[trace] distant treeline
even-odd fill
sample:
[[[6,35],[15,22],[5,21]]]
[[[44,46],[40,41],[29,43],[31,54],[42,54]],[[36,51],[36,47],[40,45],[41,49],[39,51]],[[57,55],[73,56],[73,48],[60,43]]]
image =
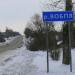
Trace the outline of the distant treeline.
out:
[[[5,38],[14,37],[12,36],[22,35],[18,32],[16,32],[11,29],[6,28],[6,31],[4,32],[0,32],[0,42],[5,42]]]

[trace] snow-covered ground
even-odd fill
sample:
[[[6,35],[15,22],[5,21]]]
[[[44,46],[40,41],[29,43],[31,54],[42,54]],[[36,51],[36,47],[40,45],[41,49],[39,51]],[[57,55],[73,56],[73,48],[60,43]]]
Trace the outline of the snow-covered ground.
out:
[[[23,48],[18,48],[15,50],[10,50],[10,52],[7,52],[3,53],[1,57],[0,58],[1,59],[0,64],[0,75],[25,75],[29,74],[30,75],[30,71],[31,73],[33,71],[34,73],[35,67],[36,66],[32,65],[33,59],[36,55],[34,53],[27,50],[26,49],[25,47],[21,47]],[[11,53],[11,51],[12,51],[12,52]],[[2,56],[3,56],[3,57],[2,58]],[[32,70],[32,68],[33,68],[33,69]]]
[[[70,72],[69,64],[67,67],[67,65],[63,65],[62,62],[62,56],[61,56],[59,61],[52,61],[51,57],[49,60],[51,60],[49,62],[49,66],[50,70],[48,71],[51,71],[47,74],[46,69],[46,64],[47,66],[46,61],[46,52],[39,51],[33,52],[32,52],[28,50],[24,47],[20,48],[18,48],[14,50],[7,51],[4,53],[5,52],[1,53],[0,58],[0,75],[71,75],[75,75],[75,49],[72,50],[72,54],[73,64],[73,72]]]
[[[46,67],[47,64],[46,63],[46,52],[37,52],[38,55],[36,57],[33,62],[33,64],[37,66],[38,68],[37,72],[38,70],[38,74],[35,75],[74,75],[75,75],[75,65],[74,67],[75,63],[75,51],[73,49],[72,51],[72,55],[73,59],[72,57],[73,61],[73,72],[71,74],[70,70],[70,66],[68,65],[66,65],[62,64],[62,57],[61,55],[60,60],[58,61],[53,61],[50,57],[49,60],[49,72],[50,73],[46,74],[47,69],[47,65]],[[62,55],[62,53],[60,54]]]

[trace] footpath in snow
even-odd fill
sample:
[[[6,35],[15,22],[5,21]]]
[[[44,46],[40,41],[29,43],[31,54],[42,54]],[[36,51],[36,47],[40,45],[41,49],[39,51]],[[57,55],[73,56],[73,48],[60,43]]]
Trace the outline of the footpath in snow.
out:
[[[62,56],[59,61],[52,61],[51,57],[49,60],[51,61],[49,61],[50,65],[49,64],[50,70],[48,71],[51,71],[47,74],[46,71],[46,64],[47,66],[46,61],[46,52],[39,51],[33,52],[32,52],[28,50],[24,47],[20,48],[15,49],[17,50],[8,50],[8,52],[2,53],[0,56],[0,61],[1,59],[0,64],[0,75],[71,75],[75,75],[75,51],[73,50],[72,49],[73,64],[73,72],[71,73],[69,69],[69,66],[65,65],[62,64],[62,58],[61,60]]]

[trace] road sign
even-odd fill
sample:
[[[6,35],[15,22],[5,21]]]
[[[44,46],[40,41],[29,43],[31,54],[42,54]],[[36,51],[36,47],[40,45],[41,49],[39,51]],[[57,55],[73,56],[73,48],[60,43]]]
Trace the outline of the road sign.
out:
[[[56,11],[54,12],[43,12],[43,20],[45,23],[52,21],[73,21],[74,19],[73,15],[73,11]],[[46,34],[47,34],[46,37],[46,41],[47,55],[47,74],[49,71],[49,62],[48,51],[49,53],[48,46],[48,28],[47,30],[48,26],[46,23]],[[69,50],[71,53],[71,46],[70,33],[70,25],[68,26],[69,34]],[[70,64],[71,66],[71,71],[72,69],[72,63]]]
[[[73,15],[73,11],[52,11],[50,12],[43,12],[43,20],[44,22],[53,21],[73,21],[74,20]]]

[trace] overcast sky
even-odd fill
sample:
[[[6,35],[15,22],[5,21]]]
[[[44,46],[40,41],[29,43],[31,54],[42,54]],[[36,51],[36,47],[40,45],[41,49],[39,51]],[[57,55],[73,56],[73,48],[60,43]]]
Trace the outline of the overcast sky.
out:
[[[17,31],[21,31],[19,32],[23,33],[25,27],[27,22],[33,14],[38,13],[41,11],[40,4],[40,0],[0,0],[0,30],[3,31],[5,30],[6,26],[13,29]]]
[[[0,31],[5,31],[6,27],[8,27],[16,31],[18,31],[23,34],[24,30],[25,27],[27,22],[29,21],[30,17],[31,17],[36,13],[40,13],[43,9],[42,10],[43,7],[41,6],[45,6],[43,4],[48,2],[49,3],[48,1],[52,1],[52,2],[57,0],[0,0]]]

